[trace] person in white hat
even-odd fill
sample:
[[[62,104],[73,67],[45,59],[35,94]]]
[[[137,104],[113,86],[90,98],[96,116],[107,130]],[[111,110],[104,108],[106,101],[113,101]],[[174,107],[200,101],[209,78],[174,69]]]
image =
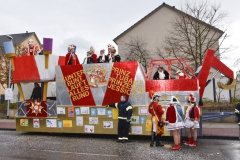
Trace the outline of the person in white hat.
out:
[[[174,146],[170,149],[173,150],[179,150],[180,148],[180,129],[185,127],[184,126],[182,119],[183,114],[182,107],[181,107],[179,102],[177,98],[173,96],[171,98],[170,105],[166,110],[166,117],[167,129],[171,131],[173,135],[174,141]]]
[[[185,124],[186,130],[188,137],[188,142],[183,143],[186,145],[192,146],[196,146],[197,136],[197,128],[199,128],[199,118],[200,112],[198,106],[196,104],[196,98],[195,98],[193,93],[191,93],[190,93],[188,98],[187,96],[188,105],[189,103],[187,110],[186,109],[185,120]],[[192,132],[194,136],[193,137],[193,141],[191,137],[191,132]]]
[[[76,51],[76,46],[72,44],[73,45],[69,45],[68,48],[68,53],[66,54],[65,61],[65,65],[79,65],[80,64],[77,56],[75,53]]]
[[[160,142],[162,135],[163,133],[164,135],[164,127],[163,123],[162,118],[163,115],[165,110],[159,103],[159,98],[160,96],[155,94],[154,96],[153,94],[152,102],[150,103],[148,108],[149,112],[152,116],[151,118],[152,122],[152,128],[151,141],[150,146],[151,148],[154,144],[154,140],[156,132],[157,133],[157,137],[156,146],[165,146]]]
[[[37,55],[37,54],[39,51],[39,47],[38,46],[33,44],[34,41],[31,39],[29,39],[28,43],[28,47],[26,47],[23,53],[23,56]]]

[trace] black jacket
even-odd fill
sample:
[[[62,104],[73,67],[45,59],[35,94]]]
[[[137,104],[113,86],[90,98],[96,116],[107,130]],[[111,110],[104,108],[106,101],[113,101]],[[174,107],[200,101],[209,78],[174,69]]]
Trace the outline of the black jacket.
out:
[[[156,71],[153,77],[154,80],[159,80],[159,75],[158,71]],[[169,73],[165,70],[162,72],[165,74],[165,78],[163,79],[169,79]]]
[[[98,58],[98,63],[104,63],[109,62],[109,60],[107,56],[105,54],[105,61],[103,62],[101,62],[102,58],[101,54]]]
[[[133,112],[131,104],[127,101],[123,101],[125,102],[120,102],[113,104],[109,104],[108,107],[113,107],[118,109],[118,119],[123,119],[130,120],[132,115],[132,111]]]
[[[88,64],[94,63],[94,60],[92,56],[88,57],[87,56],[84,60],[83,64],[86,62],[84,61],[88,61],[85,63]]]
[[[121,60],[121,58],[118,54],[112,57],[111,58],[112,62],[120,62]]]
[[[32,94],[30,98],[31,99],[37,100],[38,99],[42,99],[41,96],[42,98],[41,93],[41,88],[39,85],[38,87],[34,87],[33,92],[32,90]]]

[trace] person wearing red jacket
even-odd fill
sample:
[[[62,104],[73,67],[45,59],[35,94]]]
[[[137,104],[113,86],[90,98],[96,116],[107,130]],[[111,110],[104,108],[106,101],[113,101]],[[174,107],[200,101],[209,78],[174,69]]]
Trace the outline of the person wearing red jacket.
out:
[[[68,53],[66,54],[65,61],[65,65],[80,65],[77,55],[75,54],[76,50],[76,46],[72,44],[73,45],[69,45],[68,49]]]
[[[195,98],[193,93],[191,93],[188,98],[187,100],[189,104],[187,110],[186,109],[185,120],[185,124],[186,130],[188,137],[188,142],[184,143],[186,145],[192,146],[196,146],[197,136],[197,128],[201,128],[199,126],[199,118],[200,112],[198,106],[196,104],[196,98]],[[192,132],[194,136],[193,137],[193,141],[191,137],[191,132]]]
[[[183,114],[182,107],[181,107],[179,102],[177,98],[173,96],[171,97],[170,106],[167,108],[166,113],[166,117],[167,129],[171,131],[174,139],[174,146],[170,149],[173,150],[179,150],[180,148],[180,132],[181,128],[185,128],[184,127],[182,119]]]
[[[162,107],[159,103],[159,95],[154,95],[152,100],[153,100],[149,105],[148,109],[150,114],[153,116],[151,117],[152,123],[152,128],[151,141],[150,146],[152,147],[154,144],[155,133],[157,133],[157,137],[156,146],[164,146],[160,141],[161,137],[164,132],[164,128],[162,120],[162,115],[163,115],[165,110]],[[159,123],[160,122],[162,123]]]

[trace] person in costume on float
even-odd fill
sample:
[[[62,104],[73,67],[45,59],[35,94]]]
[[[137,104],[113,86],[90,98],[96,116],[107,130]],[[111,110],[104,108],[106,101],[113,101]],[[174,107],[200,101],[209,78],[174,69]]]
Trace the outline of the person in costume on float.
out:
[[[38,55],[36,54],[40,51],[39,50],[38,46],[33,44],[34,41],[31,39],[29,39],[28,43],[28,47],[26,47],[23,53],[23,56],[36,55]]]
[[[37,82],[36,83],[35,81],[34,86],[30,99],[40,101],[42,99],[41,88]]]
[[[91,54],[93,53],[90,51],[87,52],[87,58],[86,56],[83,62],[83,64],[89,64],[94,63],[94,60]]]
[[[152,147],[154,144],[155,133],[157,133],[157,137],[156,146],[165,146],[160,142],[162,135],[163,133],[164,135],[164,125],[162,119],[162,115],[163,115],[165,110],[159,103],[159,95],[154,95],[152,99],[152,101],[149,105],[148,109],[149,113],[153,116],[151,117],[152,123],[152,128],[151,141],[150,146]]]
[[[182,107],[181,107],[179,102],[177,98],[173,96],[171,98],[170,105],[166,110],[166,117],[167,129],[171,131],[174,139],[174,146],[170,149],[173,150],[179,150],[180,148],[180,142],[181,138],[180,133],[181,128],[184,128],[184,125],[182,119],[183,114]]]
[[[111,50],[111,57],[109,58],[109,62],[120,62],[121,60],[120,54],[119,56],[116,52],[116,50],[117,49],[113,48]]]
[[[93,47],[91,45],[90,50],[91,56],[93,57],[94,61],[94,63],[97,63],[98,59],[96,53],[95,55],[95,51]]]
[[[76,46],[72,44],[73,45],[69,45],[68,49],[68,53],[66,54],[65,61],[65,65],[79,65],[80,64],[77,56],[75,53],[76,51]]]
[[[159,66],[158,65],[158,69],[155,73],[153,77],[153,80],[158,80],[169,79],[169,74],[166,70],[165,71],[163,67]]]
[[[186,79],[187,77],[182,71],[178,70],[176,73],[177,76],[179,76],[179,79]]]
[[[129,128],[132,114],[133,110],[131,105],[127,100],[127,99],[126,95],[121,95],[120,100],[120,102],[112,104],[110,104],[106,106],[107,108],[112,107],[117,108],[118,110],[118,140],[115,142],[120,142],[124,143],[128,141]]]
[[[107,45],[108,49],[108,53],[107,56],[109,60],[111,57],[111,53],[112,49],[115,49],[114,46],[113,46],[109,44]]]
[[[39,50],[38,55],[43,55],[43,45],[40,46],[40,52]]]
[[[199,118],[200,112],[198,106],[196,104],[196,98],[195,98],[193,93],[191,93],[187,99],[188,103],[188,107],[186,111],[185,118],[185,125],[188,138],[188,142],[184,143],[186,145],[192,146],[196,146],[197,136],[197,128],[201,128],[199,126]],[[193,139],[192,141],[191,135],[191,131],[193,134]]]
[[[240,127],[240,103],[238,103],[235,109],[235,113],[238,118],[238,124]]]
[[[98,63],[107,63],[109,61],[107,56],[105,54],[105,50],[104,49],[100,51],[100,56],[98,58]]]

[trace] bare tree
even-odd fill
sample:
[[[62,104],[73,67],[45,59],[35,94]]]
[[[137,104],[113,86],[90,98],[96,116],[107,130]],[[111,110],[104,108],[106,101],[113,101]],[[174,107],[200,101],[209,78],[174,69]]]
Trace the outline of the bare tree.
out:
[[[0,83],[4,89],[5,87],[6,89],[8,82],[9,66],[9,61],[10,59],[6,57],[5,56],[4,51],[4,47],[2,46],[0,46]],[[16,56],[21,56],[23,52],[24,48],[24,46],[19,44],[14,44]],[[12,87],[12,84],[11,85]]]
[[[0,83],[4,89],[5,88],[7,87],[8,77],[9,59],[5,57],[4,53],[4,49],[3,46],[0,46]]]
[[[127,61],[137,61],[142,64],[143,68],[144,67],[146,71],[147,69],[148,64],[151,59],[151,57],[148,50],[147,49],[147,43],[145,38],[137,35],[136,37],[129,37],[129,41],[125,42],[123,42],[125,47],[123,50],[123,55]]]
[[[175,31],[169,31],[169,34],[165,38],[164,42],[161,47],[157,47],[157,53],[161,58],[170,57],[168,56],[177,58],[180,57],[185,59],[188,64],[192,69],[196,71],[199,66],[201,66],[207,49],[210,48],[214,49],[219,52],[219,48],[223,42],[228,36],[225,32],[218,29],[217,28],[226,16],[228,14],[225,12],[220,10],[221,5],[211,4],[207,1],[195,1],[192,3],[187,2],[182,10],[178,12],[178,17],[171,23]],[[230,48],[225,48],[221,53],[225,52]]]

